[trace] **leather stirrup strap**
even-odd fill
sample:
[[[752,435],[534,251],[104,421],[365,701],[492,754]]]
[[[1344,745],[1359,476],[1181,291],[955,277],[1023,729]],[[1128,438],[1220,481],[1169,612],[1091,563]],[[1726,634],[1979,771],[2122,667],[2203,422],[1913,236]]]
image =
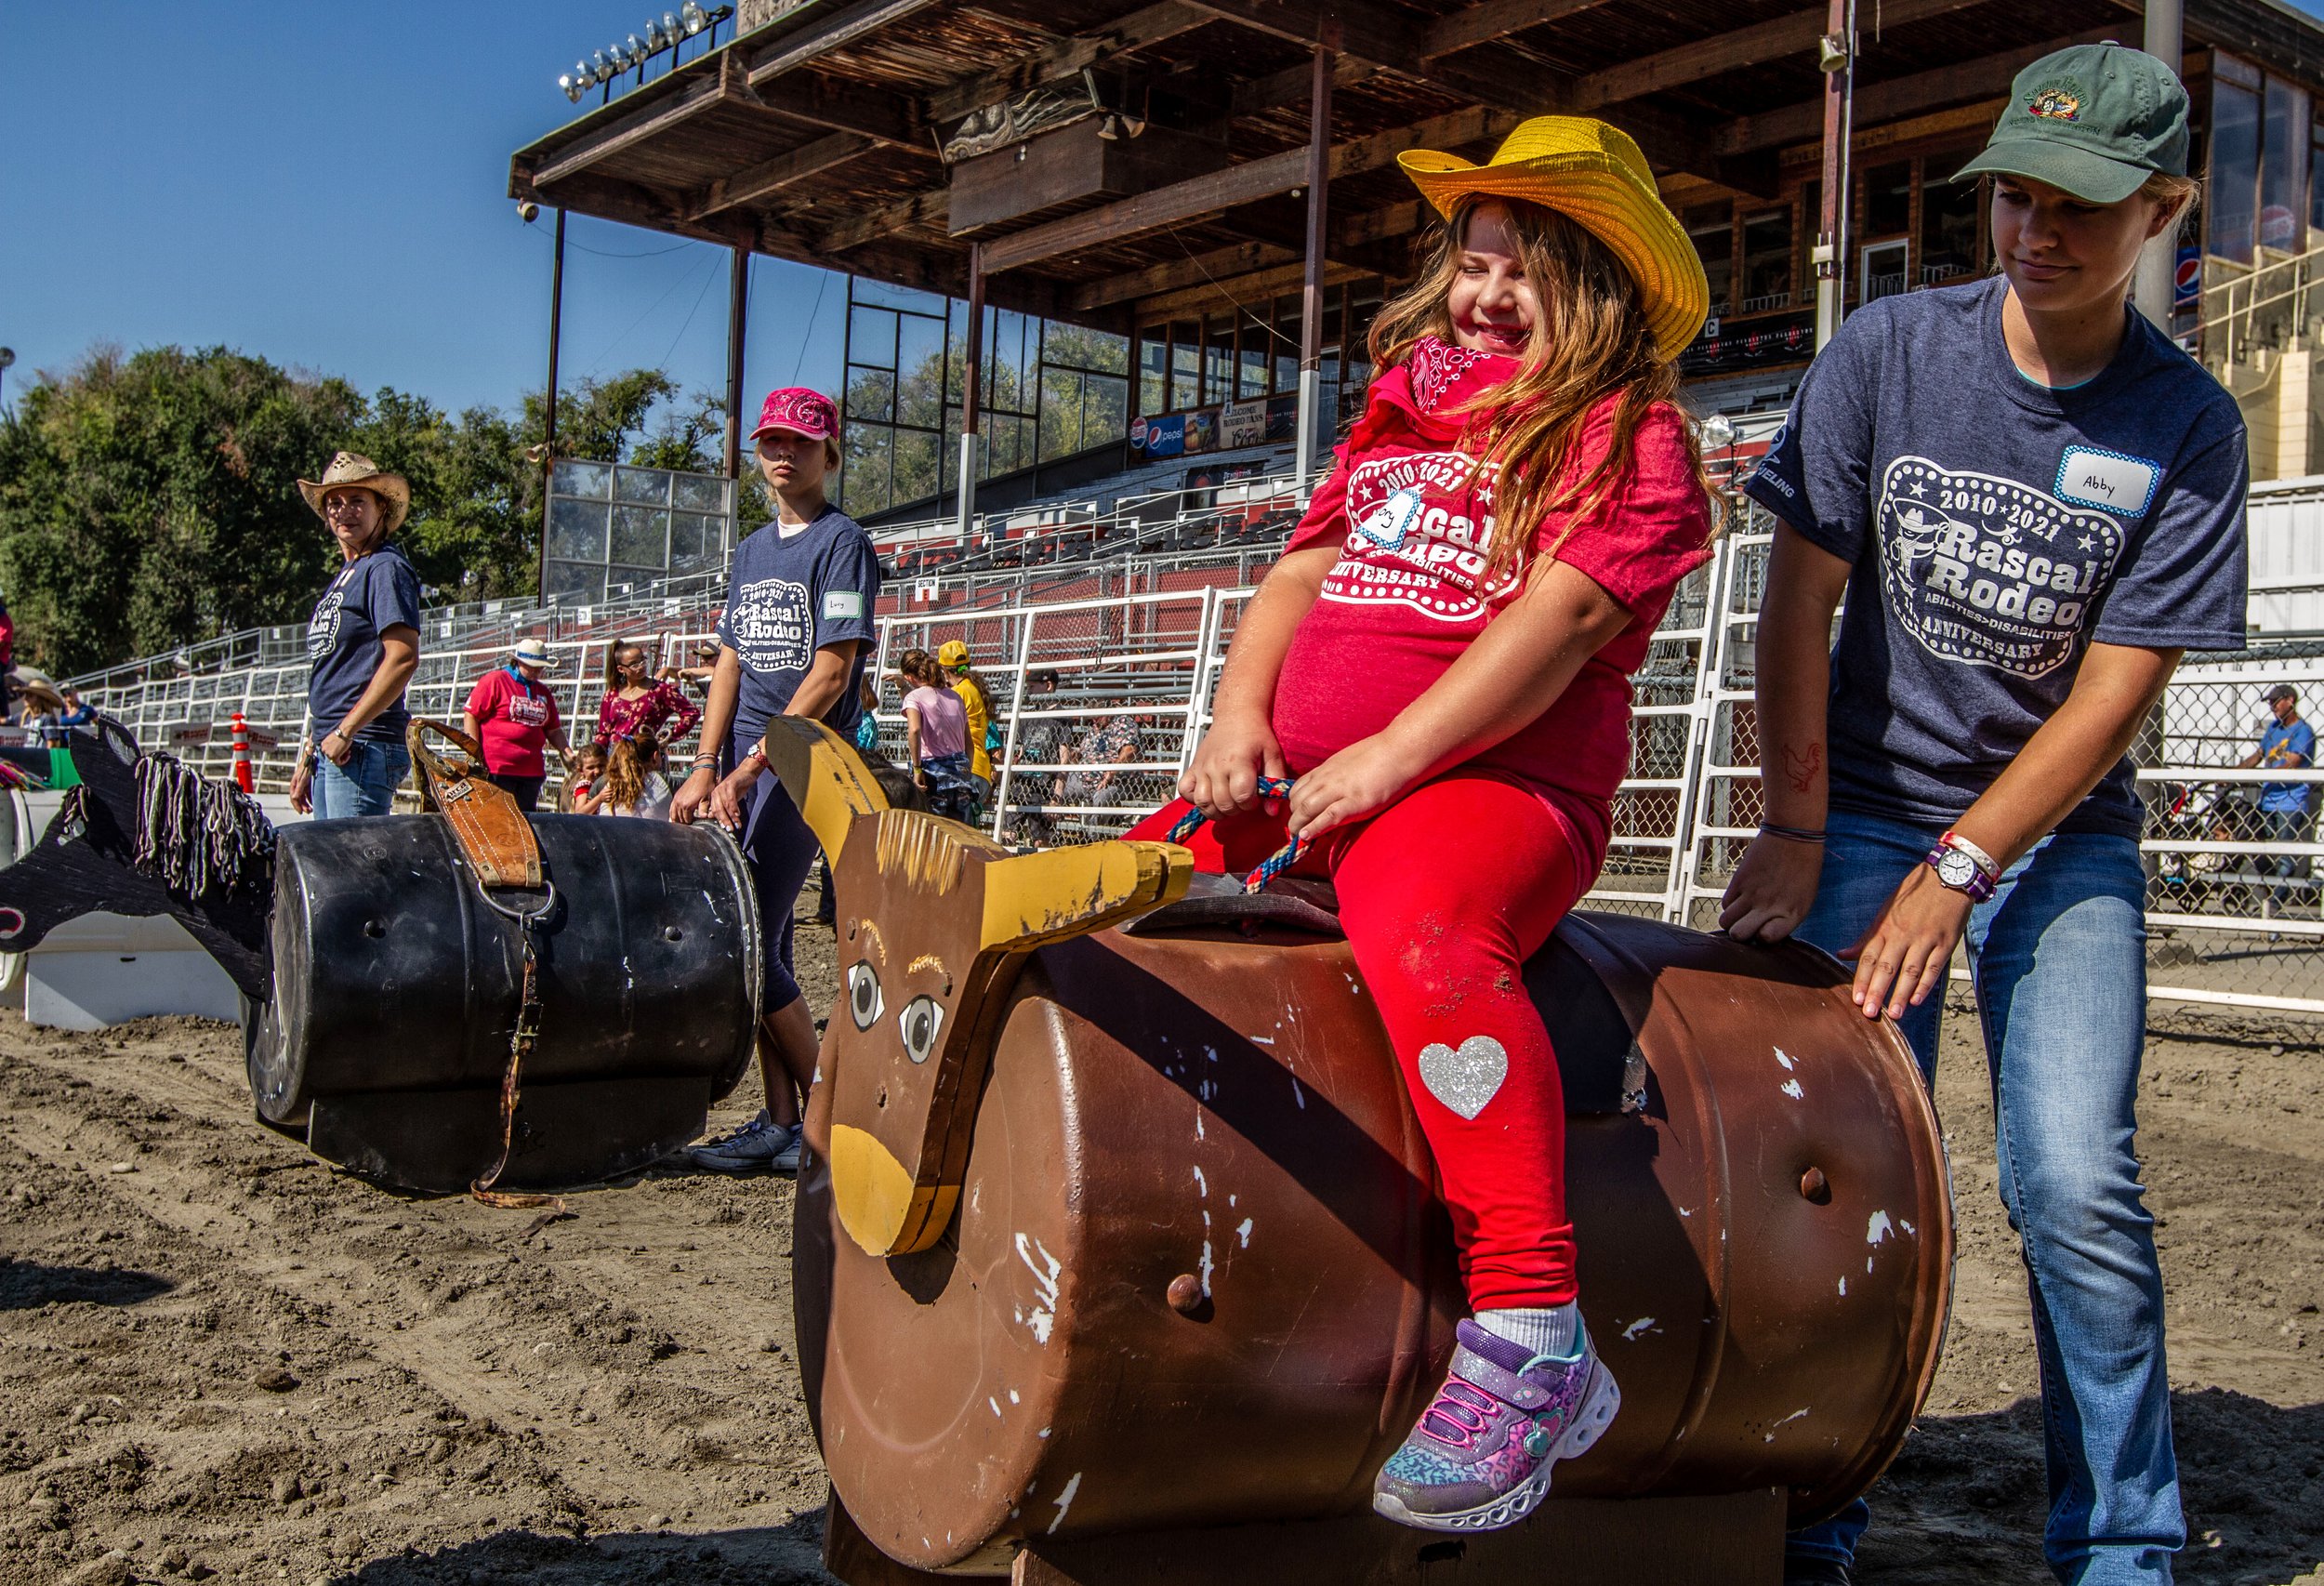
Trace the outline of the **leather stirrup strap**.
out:
[[[539,848],[527,819],[511,794],[483,777],[482,746],[463,733],[435,720],[414,718],[407,727],[407,746],[415,762],[421,767],[428,802],[445,817],[462,851],[484,888],[508,887],[540,889],[544,879]],[[426,735],[432,733],[445,739],[467,755],[465,765],[453,766],[426,744]]]

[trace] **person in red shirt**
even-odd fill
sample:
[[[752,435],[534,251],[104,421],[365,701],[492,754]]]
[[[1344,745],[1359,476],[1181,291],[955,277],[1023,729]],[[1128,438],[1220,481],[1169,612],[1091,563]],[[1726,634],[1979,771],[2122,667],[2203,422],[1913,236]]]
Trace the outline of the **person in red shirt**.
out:
[[[1620,1394],[1582,1328],[1564,1178],[1565,1100],[1547,1031],[1523,984],[1523,966],[1597,875],[1610,835],[1609,802],[1630,760],[1630,684],[1678,581],[1709,558],[1710,503],[1690,424],[1678,405],[1675,359],[1705,321],[1709,291],[1697,260],[1629,137],[1591,118],[1539,117],[1520,126],[1487,165],[1421,151],[1400,160],[1446,222],[1420,281],[1383,307],[1369,336],[1376,377],[1335,467],[1238,625],[1217,694],[1213,724],[1171,804],[1130,835],[1182,835],[1203,870],[1327,877],[1435,1158],[1472,1307],[1445,1386],[1375,1480],[1374,1508],[1405,1525],[1463,1532],[1514,1524],[1545,1496],[1553,1462],[1587,1449],[1615,1416]]]
[[[568,767],[573,758],[553,694],[540,679],[555,663],[545,642],[530,638],[516,645],[508,663],[478,680],[464,707],[464,729],[482,746],[487,779],[510,792],[526,813],[534,813],[546,774],[544,746],[553,747]]]

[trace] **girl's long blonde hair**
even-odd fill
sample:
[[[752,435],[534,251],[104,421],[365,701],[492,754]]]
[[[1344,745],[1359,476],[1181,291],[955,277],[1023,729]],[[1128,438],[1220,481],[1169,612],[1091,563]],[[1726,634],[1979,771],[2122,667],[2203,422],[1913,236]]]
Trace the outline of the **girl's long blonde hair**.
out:
[[[603,794],[607,806],[626,811],[633,810],[644,796],[646,781],[660,743],[650,734],[614,739],[607,757],[601,783],[592,790]]]
[[[1657,404],[1668,404],[1694,430],[1678,398],[1677,362],[1659,353],[1631,272],[1592,233],[1559,212],[1522,201],[1478,197],[1463,201],[1434,236],[1433,256],[1416,283],[1382,306],[1368,335],[1374,367],[1384,369],[1402,363],[1423,336],[1455,340],[1447,298],[1460,267],[1468,227],[1485,203],[1500,203],[1509,214],[1539,309],[1517,374],[1459,410],[1468,425],[1462,446],[1499,470],[1494,486],[1495,520],[1482,583],[1488,588],[1504,573],[1522,572],[1536,532],[1552,511],[1566,514],[1565,535],[1609,501],[1634,466],[1637,432]],[[1585,418],[1606,395],[1618,392],[1609,445],[1589,470],[1571,478]],[[1710,482],[1696,447],[1694,471],[1708,495]]]

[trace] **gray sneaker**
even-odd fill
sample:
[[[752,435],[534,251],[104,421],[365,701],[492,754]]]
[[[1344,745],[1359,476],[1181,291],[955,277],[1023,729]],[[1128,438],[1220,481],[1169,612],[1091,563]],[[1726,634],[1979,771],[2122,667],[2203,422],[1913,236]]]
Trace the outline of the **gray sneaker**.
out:
[[[774,1126],[764,1108],[747,1124],[728,1134],[690,1148],[686,1154],[696,1167],[736,1175],[764,1170],[795,1173],[799,1166],[802,1130],[799,1125]]]

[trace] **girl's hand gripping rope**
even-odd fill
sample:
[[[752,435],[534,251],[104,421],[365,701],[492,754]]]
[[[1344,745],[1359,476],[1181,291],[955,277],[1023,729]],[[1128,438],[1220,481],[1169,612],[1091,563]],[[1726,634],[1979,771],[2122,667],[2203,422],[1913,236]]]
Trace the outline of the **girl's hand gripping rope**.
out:
[[[1298,862],[1304,852],[1307,844],[1296,835],[1245,878],[1245,892],[1257,893],[1278,875]],[[1211,817],[1198,806],[1191,810],[1175,824],[1168,835],[1169,841],[1182,842]],[[1257,784],[1256,797],[1279,798],[1290,796],[1295,784],[1286,778],[1260,777]]]

